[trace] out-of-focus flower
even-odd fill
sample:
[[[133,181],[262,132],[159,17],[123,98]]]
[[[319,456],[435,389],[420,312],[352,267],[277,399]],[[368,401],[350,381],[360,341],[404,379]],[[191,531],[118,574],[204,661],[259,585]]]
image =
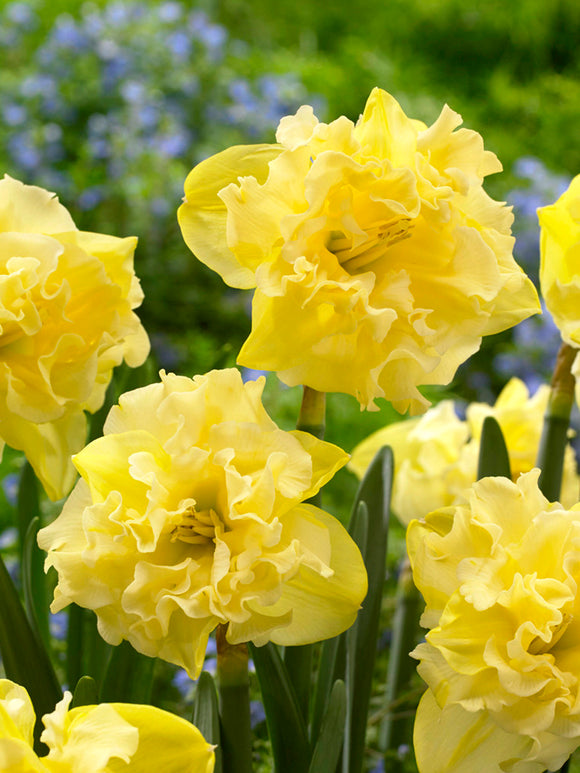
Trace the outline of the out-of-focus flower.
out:
[[[384,445],[392,446],[395,462],[395,470],[392,507],[397,516],[405,525],[415,518],[421,518],[434,509],[465,502],[470,487],[476,480],[482,426],[486,416],[493,416],[498,422],[504,435],[510,458],[512,478],[517,479],[522,472],[529,472],[535,465],[550,388],[543,384],[531,398],[527,388],[521,380],[513,378],[503,389],[494,406],[474,402],[467,408],[466,421],[461,421],[455,413],[453,401],[443,401],[420,417],[392,424],[372,434],[354,449],[349,467],[359,478],[363,476],[376,452]],[[561,499],[565,506],[572,506],[580,498],[580,480],[573,448],[568,444],[565,454]]]
[[[232,643],[251,641],[260,646],[270,640],[283,645],[305,644],[333,636],[351,626],[366,592],[366,573],[359,550],[339,521],[303,500],[312,497],[349,457],[339,448],[300,431],[284,432],[269,418],[260,401],[265,379],[243,383],[239,372],[231,368],[191,379],[161,372],[161,382],[123,395],[106,420],[103,437],[92,442],[73,460],[82,477],[57,520],[39,533],[39,545],[48,551],[46,566],[54,566],[60,576],[52,608],[54,612],[73,602],[96,611],[100,634],[112,644],[127,638],[137,650],[183,666],[194,679],[202,668],[209,633],[220,623],[227,624],[227,639]]]
[[[24,452],[51,498],[57,499],[69,492],[76,475],[69,456],[82,448],[86,440],[86,411],[95,412],[101,405],[114,368],[124,360],[131,366],[137,366],[145,360],[149,350],[148,338],[133,310],[140,305],[143,296],[133,268],[134,237],[124,239],[77,230],[68,212],[53,194],[34,186],[27,186],[7,176],[0,183],[0,438],[9,445]]]
[[[33,750],[34,709],[25,688],[3,678],[0,682],[0,769],[5,773],[109,773],[122,770],[128,773],[140,773],[145,770],[159,769],[167,773],[211,773],[214,769],[214,748],[206,742],[198,729],[187,721],[155,707],[135,704],[102,704],[95,706],[84,706],[68,710],[72,697],[70,691],[66,693],[53,712],[43,717],[44,730],[41,739],[49,749],[48,756],[39,758]]]
[[[373,407],[375,398],[386,397],[401,411],[420,412],[429,403],[416,388],[423,384],[448,384],[459,365],[479,348],[482,336],[503,330],[540,310],[534,287],[512,258],[511,209],[489,198],[482,188],[483,177],[502,168],[494,153],[485,150],[479,133],[459,128],[461,117],[446,106],[432,127],[408,118],[391,95],[375,88],[356,126],[344,116],[329,124],[319,123],[308,105],[280,122],[275,145],[235,146],[195,166],[187,179],[179,219],[185,241],[197,257],[219,273],[230,286],[256,289],[253,302],[252,330],[238,357],[243,366],[275,371],[287,385],[306,384],[318,390],[347,392],[357,397],[363,407]]]
[[[580,504],[566,510],[558,503],[549,503],[537,488],[538,469],[520,476],[516,484],[504,478],[486,478],[473,485],[468,504],[437,510],[408,526],[407,543],[414,579],[427,604],[421,623],[429,629],[425,641],[411,653],[420,660],[418,670],[428,686],[417,711],[414,740],[420,773],[471,773],[475,771],[534,773],[559,769],[580,742],[580,683],[577,666],[580,655],[580,608],[579,583]]]

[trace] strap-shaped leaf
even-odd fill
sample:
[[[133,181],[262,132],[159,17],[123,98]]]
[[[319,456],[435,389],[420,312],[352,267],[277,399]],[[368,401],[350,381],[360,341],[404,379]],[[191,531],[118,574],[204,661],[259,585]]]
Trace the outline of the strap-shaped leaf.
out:
[[[349,739],[349,754],[343,758],[343,771],[350,773],[360,773],[363,766],[364,748],[373,672],[376,654],[381,606],[386,569],[386,558],[391,492],[394,462],[391,447],[384,447],[377,452],[360,484],[354,503],[353,519],[361,512],[360,503],[365,502],[368,513],[368,538],[363,556],[368,575],[369,589],[356,622],[356,635],[347,635],[347,671],[349,663],[353,664],[352,682],[347,676],[347,724],[346,733]]]
[[[82,608],[72,602],[68,609],[67,653],[66,672],[68,685],[76,684],[83,675],[88,675],[94,678],[97,685],[102,686],[105,672],[112,654],[113,647],[103,640],[98,631],[95,613],[91,610]]]
[[[46,586],[46,577],[43,566],[44,562],[44,554],[37,545],[37,535],[40,525],[40,520],[37,515],[30,521],[24,540],[22,555],[22,581],[25,603],[30,621],[48,651],[50,647],[49,616],[48,612],[49,604]]]
[[[40,751],[39,737],[42,730],[41,717],[45,714],[53,711],[56,703],[62,698],[62,692],[48,654],[34,630],[31,626],[18,594],[3,561],[0,556],[0,650],[6,675],[10,679],[26,688],[32,701],[37,719],[35,730],[35,748]]]
[[[320,773],[325,770],[330,773],[335,770],[340,756],[345,729],[346,705],[346,692],[344,682],[338,679],[334,684],[330,696],[327,709],[323,719],[319,736],[315,746],[310,766],[309,773]]]
[[[409,655],[417,643],[421,610],[424,606],[421,595],[414,585],[409,559],[405,558],[399,576],[396,601],[396,608],[392,623],[391,639],[385,699],[386,714],[380,729],[379,745],[382,751],[399,746],[402,738],[408,738],[406,732],[410,723],[410,716],[396,716],[392,710],[393,704],[401,699],[402,695],[408,690],[411,677],[416,667],[416,662]]]
[[[296,695],[279,652],[274,644],[269,643],[261,647],[249,645],[260,686],[272,748],[276,773],[298,773],[298,771],[308,771],[310,763],[310,751],[305,723],[297,701]]]
[[[200,731],[207,742],[216,746],[215,753],[215,764],[214,773],[222,773],[222,760],[220,736],[220,728],[217,692],[213,678],[209,672],[203,671],[198,680],[194,698],[192,719],[193,723]]]
[[[493,476],[503,476],[511,479],[511,472],[508,452],[504,437],[500,426],[496,419],[491,416],[487,416],[483,423],[480,444],[477,475],[478,480],[484,477]]]
[[[71,705],[71,709],[79,706],[94,705],[98,704],[98,692],[96,683],[90,676],[83,676],[78,682],[75,688]]]
[[[145,704],[150,702],[152,688],[155,659],[137,652],[128,641],[124,641],[119,645],[114,647],[106,669],[100,693],[100,702],[120,702]]]

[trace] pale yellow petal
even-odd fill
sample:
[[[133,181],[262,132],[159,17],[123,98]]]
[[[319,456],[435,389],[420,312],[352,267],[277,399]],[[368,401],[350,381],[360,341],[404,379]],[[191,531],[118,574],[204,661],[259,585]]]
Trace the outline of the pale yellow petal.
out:
[[[253,274],[250,270],[238,264],[222,237],[226,230],[227,209],[217,194],[230,183],[237,181],[240,176],[251,175],[263,183],[268,171],[268,163],[279,155],[281,149],[275,145],[259,145],[255,146],[235,146],[203,161],[195,167],[186,179],[184,202],[178,210],[178,219],[185,242],[198,258],[220,274],[226,283],[234,287],[249,288],[255,285]]]
[[[207,743],[198,729],[187,721],[170,713],[154,707],[128,704],[112,704],[116,711],[128,723],[139,730],[139,744],[127,768],[127,773],[148,773],[152,770],[158,770],[164,773],[210,773],[214,770],[215,758],[212,746]],[[112,773],[121,773],[125,768],[119,760],[113,760],[108,764]]]
[[[419,773],[473,773],[480,770],[489,773],[505,773],[509,765],[525,758],[532,745],[531,739],[505,732],[493,722],[486,712],[468,712],[459,705],[454,704],[441,709],[437,704],[431,691],[427,689],[418,706],[414,728],[414,747]],[[517,767],[518,773],[542,773],[544,767],[537,763],[531,762]]]

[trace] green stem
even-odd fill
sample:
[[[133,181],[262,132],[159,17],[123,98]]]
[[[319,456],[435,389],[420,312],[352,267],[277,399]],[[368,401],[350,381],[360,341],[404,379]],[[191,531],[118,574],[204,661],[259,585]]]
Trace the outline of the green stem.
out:
[[[248,652],[246,644],[232,645],[226,639],[227,625],[219,625],[216,631],[217,657],[217,672],[220,707],[223,773],[252,773],[252,741],[250,715],[250,703],[248,663]]]
[[[415,647],[421,606],[421,597],[413,582],[411,566],[408,558],[406,558],[401,569],[398,583],[396,608],[392,628],[392,638],[385,698],[387,712],[380,729],[380,748],[387,753],[400,744],[402,738],[408,738],[409,720],[406,716],[398,717],[391,708],[408,687],[412,675],[415,669],[415,662],[408,654]],[[392,770],[392,760],[387,756],[385,760],[385,770]]]
[[[284,654],[284,663],[295,690],[298,703],[306,724],[308,725],[310,700],[313,653],[312,644],[294,647],[286,647]],[[318,438],[323,439],[325,431],[326,393],[304,386],[301,406],[296,426],[298,430],[310,433]],[[320,491],[307,502],[320,508],[321,503]]]
[[[564,458],[567,442],[570,415],[574,400],[575,379],[571,372],[571,368],[578,350],[566,344],[562,344],[558,354],[551,386],[551,391],[545,416],[543,430],[538,453],[537,464],[541,471],[539,479],[539,487],[548,500],[555,501],[559,499],[564,463]]]

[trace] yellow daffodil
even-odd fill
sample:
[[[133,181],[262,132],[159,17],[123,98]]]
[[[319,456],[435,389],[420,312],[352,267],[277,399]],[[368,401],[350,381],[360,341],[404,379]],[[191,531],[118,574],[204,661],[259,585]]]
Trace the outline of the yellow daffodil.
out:
[[[4,773],[132,773],[147,773],[153,769],[166,773],[211,773],[214,769],[214,751],[196,727],[175,715],[154,707],[134,704],[103,704],[69,709],[71,693],[67,692],[51,714],[45,715],[42,720],[45,728],[40,738],[48,748],[48,756],[38,757],[32,748],[35,719],[33,707],[25,688],[3,678],[0,682],[0,769]]]
[[[542,293],[547,307],[560,331],[565,342],[575,347],[580,347],[580,174],[572,180],[569,187],[554,204],[538,209],[538,216],[541,228],[540,247],[541,254],[540,275]]]
[[[504,435],[510,458],[512,478],[517,479],[520,473],[530,471],[535,465],[550,389],[544,384],[531,397],[525,383],[514,377],[503,389],[494,406],[481,403],[471,403],[467,409],[465,421],[460,420],[455,412],[453,401],[447,400],[428,410],[422,417],[394,423],[372,434],[355,448],[348,466],[358,477],[362,477],[376,452],[384,445],[390,445],[394,451],[395,467],[392,506],[395,513],[402,523],[407,524],[415,518],[421,518],[434,509],[465,502],[470,487],[476,480],[482,426],[486,416],[493,416],[498,422]],[[580,497],[580,480],[573,448],[568,444],[565,453],[561,500],[567,507],[575,504]]]
[[[580,174],[571,181],[569,187],[554,204],[538,209],[538,217],[541,228],[540,245],[540,280],[542,293],[547,307],[560,331],[563,341],[573,347],[580,348]],[[576,378],[576,400],[580,404],[580,357],[576,356],[571,370]]]
[[[333,636],[352,625],[367,588],[366,573],[359,550],[336,518],[305,502],[349,459],[341,449],[301,431],[283,432],[268,416],[260,401],[265,379],[243,383],[237,370],[231,369],[190,378],[161,373],[161,382],[124,394],[106,419],[103,437],[92,442],[73,459],[82,477],[57,520],[39,533],[39,545],[48,551],[47,566],[55,566],[59,576],[52,610],[57,611],[73,601],[96,612],[101,636],[114,645],[127,638],[137,650],[183,666],[194,678],[202,667],[208,636],[219,623],[227,623],[227,640],[234,644],[249,641],[261,645],[270,640],[283,645],[305,644]]]
[[[24,452],[51,498],[58,499],[70,491],[76,475],[69,457],[86,442],[86,421],[84,411],[95,412],[101,405],[114,368],[124,360],[131,366],[137,366],[145,360],[149,350],[148,338],[133,310],[141,303],[143,296],[133,270],[134,237],[122,238],[79,231],[67,211],[52,193],[5,176],[0,182],[0,440]]]
[[[502,331],[540,310],[536,292],[512,257],[511,210],[487,196],[482,187],[484,176],[502,170],[496,155],[484,149],[480,134],[459,128],[461,117],[446,106],[432,127],[407,117],[392,95],[374,88],[356,125],[343,116],[329,124],[319,122],[308,105],[280,122],[274,145],[233,146],[195,166],[185,182],[185,198],[178,215],[184,239],[194,254],[236,288],[254,288],[251,332],[238,357],[240,365],[275,371],[287,385],[304,384],[321,391],[339,391],[355,395],[363,407],[372,408],[377,397],[386,397],[401,411],[421,412],[429,403],[416,388],[423,384],[448,384],[459,365],[479,348],[482,336]]]
[[[421,521],[412,521],[407,530],[407,545],[416,584],[427,604],[421,622],[430,631],[412,654],[421,661],[417,669],[429,686],[416,715],[414,743],[420,773],[470,773],[480,770],[492,773],[539,773],[557,770],[580,743],[580,681],[577,665],[580,658],[580,557],[580,503],[567,510],[560,503],[549,503],[537,488],[538,469],[521,475],[516,483],[504,478],[484,478],[472,487],[467,504],[434,510]]]

